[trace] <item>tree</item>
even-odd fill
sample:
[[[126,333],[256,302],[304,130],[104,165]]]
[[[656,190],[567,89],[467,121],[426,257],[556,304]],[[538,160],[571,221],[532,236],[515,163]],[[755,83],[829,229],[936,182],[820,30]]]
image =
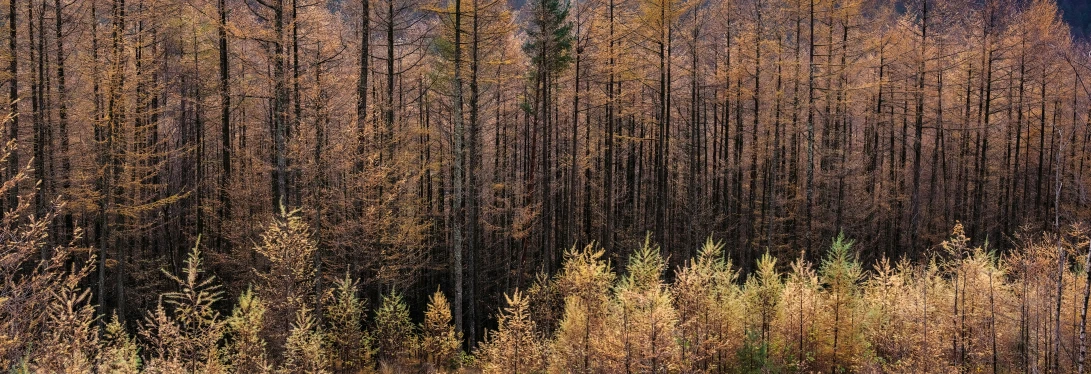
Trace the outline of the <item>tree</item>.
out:
[[[296,311],[296,319],[286,340],[283,366],[279,368],[278,372],[287,373],[329,373],[328,366],[330,361],[324,348],[326,337],[321,328],[316,326],[316,322],[311,314],[311,310],[304,306]]]
[[[624,365],[621,369],[628,371],[640,371],[653,372],[667,371],[671,364],[677,361],[681,350],[674,338],[677,334],[677,313],[671,302],[673,296],[661,277],[667,264],[660,254],[659,246],[652,243],[650,233],[646,238],[643,246],[631,255],[627,267],[628,275],[622,278],[616,288],[617,297],[616,318],[622,321],[621,327],[632,338],[624,344]]]
[[[735,345],[739,340],[741,323],[735,323],[742,320],[744,311],[739,303],[741,291],[737,285],[738,273],[733,267],[731,261],[724,258],[724,243],[716,242],[709,237],[694,258],[689,260],[686,265],[676,270],[676,278],[672,286],[678,313],[678,323],[681,336],[681,348],[680,359],[681,363],[692,370],[712,370],[732,365],[724,358],[739,348]]]
[[[271,175],[272,185],[272,207],[289,206],[294,205],[288,198],[288,152],[287,148],[289,140],[288,123],[289,88],[286,70],[287,70],[286,28],[288,24],[285,13],[286,9],[285,0],[259,0],[258,3],[267,15],[263,14],[258,17],[269,20],[273,29],[272,35],[267,36],[264,41],[268,44],[271,55],[268,63],[272,68],[270,79],[274,86],[273,90],[270,127],[273,148],[271,160],[272,171]]]
[[[0,237],[8,238],[0,242],[0,307],[0,365],[4,367],[12,367],[28,358],[53,354],[62,355],[57,344],[68,343],[91,345],[94,341],[83,335],[88,316],[84,307],[89,301],[79,286],[81,280],[93,271],[94,257],[86,258],[78,255],[77,248],[71,243],[64,245],[50,244],[48,228],[64,205],[59,201],[44,215],[36,215],[32,210],[33,190],[14,191],[18,185],[27,183],[31,173],[28,165],[16,174],[6,178],[0,186],[0,195],[19,194],[18,205],[10,207],[0,215]],[[78,371],[83,364],[78,353],[70,351],[65,360]],[[13,140],[0,147],[0,163],[11,155],[15,145]],[[47,334],[52,328],[55,335],[51,338],[55,344],[51,346]],[[27,343],[40,341],[48,344],[37,345]],[[47,362],[63,366],[66,362]]]
[[[174,309],[172,318],[181,340],[177,342],[179,351],[177,359],[181,361],[184,368],[189,371],[226,371],[220,359],[220,341],[227,326],[213,306],[222,298],[223,293],[214,276],[203,276],[202,259],[198,241],[188,256],[181,277],[167,273],[167,277],[176,283],[180,291],[164,294],[165,303]],[[157,328],[164,329],[163,325]]]
[[[229,194],[233,170],[232,166],[231,99],[229,54],[227,38],[227,9],[226,0],[218,0],[217,5],[218,27],[217,26],[219,79],[221,142],[221,171],[219,191],[219,229],[220,235],[219,240],[223,240],[225,222],[231,218],[231,208]]]
[[[528,193],[534,193],[535,186],[541,187],[541,192],[536,199],[540,204],[541,216],[538,227],[541,235],[540,245],[545,252],[546,269],[555,269],[559,263],[554,248],[554,207],[551,202],[555,199],[552,191],[554,167],[551,160],[552,150],[554,106],[554,80],[571,62],[572,37],[571,32],[572,25],[567,20],[569,9],[569,4],[560,0],[540,0],[532,4],[531,21],[527,29],[528,41],[522,48],[530,56],[533,65],[534,93],[534,107],[531,113],[534,119],[534,134],[541,130],[541,143],[540,154],[533,148],[538,146],[538,136],[532,134],[534,144],[531,150],[532,173],[535,181]]]
[[[528,314],[528,300],[517,290],[510,295],[504,295],[508,306],[498,315],[498,329],[490,332],[485,342],[480,345],[476,354],[479,360],[482,371],[486,373],[531,373],[543,371],[547,363],[545,359],[547,352],[536,332],[536,327]]]
[[[363,302],[357,295],[359,284],[358,280],[353,279],[347,274],[337,282],[326,296],[333,299],[333,303],[327,303],[324,319],[329,325],[327,333],[327,356],[331,363],[334,370],[344,372],[368,368],[373,366],[372,358],[373,352],[371,336],[363,331],[363,323],[366,316],[366,309]]]
[[[280,215],[268,225],[261,242],[254,250],[270,262],[267,270],[256,272],[258,282],[257,291],[267,305],[267,316],[263,338],[270,342],[274,358],[278,357],[293,322],[306,322],[298,311],[304,308],[313,308],[315,304],[314,285],[315,279],[314,256],[317,248],[311,237],[309,226],[303,222],[298,210],[288,211],[282,208]]]
[[[858,286],[862,273],[859,265],[855,259],[855,255],[850,250],[854,242],[845,238],[843,232],[833,240],[830,248],[822,262],[819,271],[819,276],[829,295],[827,309],[833,322],[828,327],[831,331],[829,339],[831,359],[830,366],[836,371],[848,362],[843,360],[854,355],[859,348],[858,343],[857,326],[850,322],[854,319]]]
[[[43,348],[39,356],[34,358],[31,370],[58,372],[87,372],[93,370],[95,359],[92,354],[97,350],[99,343],[94,317],[94,309],[88,302],[90,298],[90,290],[78,291],[76,283],[67,283],[54,295],[54,299],[48,309],[49,315]]]
[[[229,338],[225,353],[225,359],[236,371],[243,372],[268,373],[272,371],[268,361],[266,343],[261,334],[264,326],[266,308],[263,300],[249,289],[242,293],[230,317],[226,319],[227,328],[225,335]]]
[[[566,251],[564,266],[556,281],[564,298],[564,308],[563,317],[559,324],[552,351],[556,361],[551,363],[551,370],[569,372],[592,372],[604,370],[608,348],[604,346],[600,335],[609,330],[609,291],[614,282],[615,277],[608,263],[602,259],[605,251],[591,244],[578,250],[575,246]]]
[[[451,319],[450,306],[442,292],[438,291],[430,296],[425,315],[425,319],[421,329],[421,346],[422,354],[429,364],[438,370],[442,370],[452,367],[452,364],[458,356],[462,339],[461,335],[454,330]]]
[[[10,113],[10,119],[6,125],[8,132],[8,142],[19,143],[19,90],[18,86],[19,76],[18,72],[19,56],[18,50],[17,3],[10,0],[8,11],[7,23],[9,37],[8,44],[8,64],[7,69],[8,77],[8,99],[7,106]],[[7,155],[8,161],[6,173],[9,179],[17,174],[20,167],[18,153],[14,151]],[[13,207],[18,205],[18,190],[13,190],[6,197],[6,207]]]
[[[754,275],[749,277],[744,287],[748,304],[748,309],[756,314],[757,320],[758,343],[766,349],[771,345],[771,334],[772,326],[777,318],[777,313],[784,286],[781,279],[781,275],[776,271],[776,259],[766,253],[758,260],[757,269]]]
[[[401,295],[395,291],[383,296],[381,306],[375,313],[373,334],[378,350],[380,364],[395,365],[410,356],[410,347],[415,345],[416,336],[414,326],[410,320],[408,307],[405,303]]]
[[[141,362],[138,345],[128,335],[115,314],[105,328],[101,342],[102,342],[97,361],[96,369],[101,372],[109,372],[131,374],[138,373]]]

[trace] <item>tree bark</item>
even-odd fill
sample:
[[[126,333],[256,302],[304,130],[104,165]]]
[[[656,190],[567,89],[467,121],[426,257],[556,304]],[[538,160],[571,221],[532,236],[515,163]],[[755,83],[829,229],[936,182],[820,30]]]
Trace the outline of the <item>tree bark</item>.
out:
[[[481,235],[479,203],[479,188],[481,157],[479,92],[480,24],[481,11],[478,0],[472,0],[473,15],[471,27],[472,31],[469,87],[470,91],[469,104],[469,118],[467,144],[468,156],[466,168],[466,189],[468,208],[466,212],[467,248],[466,264],[470,279],[470,283],[466,297],[469,302],[466,306],[467,314],[466,339],[472,348],[477,340],[476,336],[478,322],[477,307],[478,270],[476,260],[476,255],[482,246]]]
[[[366,130],[368,83],[370,55],[369,47],[370,41],[370,13],[369,4],[371,0],[360,0],[361,6],[361,13],[360,20],[361,24],[360,37],[359,70],[356,91],[357,96],[356,109],[356,130],[357,134],[356,145],[356,160],[354,167],[356,173],[362,173],[366,156],[366,140],[365,136]]]
[[[8,17],[9,38],[8,45],[10,56],[8,67],[9,78],[8,105],[11,118],[8,129],[10,141],[19,142],[19,132],[18,77],[18,59],[19,55],[17,41],[17,1],[9,1]],[[19,169],[19,152],[16,150],[11,152],[7,169],[8,178],[15,176]],[[14,186],[6,198],[8,209],[17,205],[19,195],[18,186]]]
[[[231,217],[231,202],[229,198],[229,192],[231,187],[232,165],[231,154],[232,150],[231,143],[231,102],[229,81],[230,73],[227,39],[227,18],[226,0],[217,0],[218,24],[217,34],[218,40],[220,113],[221,141],[221,168],[219,196],[219,241],[218,245],[222,250],[225,243],[224,225]]]
[[[1084,264],[1085,280],[1085,285],[1083,295],[1083,302],[1080,317],[1079,342],[1078,368],[1076,372],[1082,374],[1084,371],[1084,366],[1087,355],[1087,320],[1089,301],[1091,298],[1091,244],[1089,244],[1088,251]]]
[[[461,0],[455,0],[454,17],[454,80],[453,84],[454,94],[453,116],[454,130],[453,138],[454,144],[453,174],[454,194],[452,222],[452,262],[451,267],[454,291],[454,318],[457,331],[463,332],[464,321],[463,316],[464,307],[463,258],[463,241],[462,232],[464,189],[463,169],[465,156],[463,140],[464,134],[462,80],[462,66],[461,25],[462,19]]]

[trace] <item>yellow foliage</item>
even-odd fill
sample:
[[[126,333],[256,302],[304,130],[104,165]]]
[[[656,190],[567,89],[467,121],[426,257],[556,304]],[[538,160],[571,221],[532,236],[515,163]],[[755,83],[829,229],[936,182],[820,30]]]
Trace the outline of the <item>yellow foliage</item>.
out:
[[[429,299],[422,331],[421,344],[422,353],[428,362],[438,370],[446,370],[450,368],[458,353],[462,339],[462,335],[455,331],[452,321],[450,305],[443,293],[437,290]]]

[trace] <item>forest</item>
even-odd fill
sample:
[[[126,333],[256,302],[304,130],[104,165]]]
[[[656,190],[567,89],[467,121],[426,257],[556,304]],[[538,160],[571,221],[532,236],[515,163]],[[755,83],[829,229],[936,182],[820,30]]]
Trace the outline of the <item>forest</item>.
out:
[[[0,0],[0,370],[22,373],[145,372],[255,373],[462,372],[476,373],[1009,372],[1083,373],[1087,354],[1087,314],[1091,292],[1091,81],[1091,7],[1076,0]]]

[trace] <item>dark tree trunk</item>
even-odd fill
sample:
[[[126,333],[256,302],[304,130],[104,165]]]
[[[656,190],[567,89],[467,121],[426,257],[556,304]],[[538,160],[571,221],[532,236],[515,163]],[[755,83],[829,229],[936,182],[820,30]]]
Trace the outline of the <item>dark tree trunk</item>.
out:
[[[231,188],[232,165],[231,154],[231,102],[229,81],[230,71],[228,56],[227,33],[227,17],[226,0],[217,0],[218,26],[217,32],[218,40],[219,75],[220,112],[221,138],[221,169],[219,195],[219,227],[218,246],[221,250],[226,245],[224,226],[231,216],[231,202],[228,194]]]

